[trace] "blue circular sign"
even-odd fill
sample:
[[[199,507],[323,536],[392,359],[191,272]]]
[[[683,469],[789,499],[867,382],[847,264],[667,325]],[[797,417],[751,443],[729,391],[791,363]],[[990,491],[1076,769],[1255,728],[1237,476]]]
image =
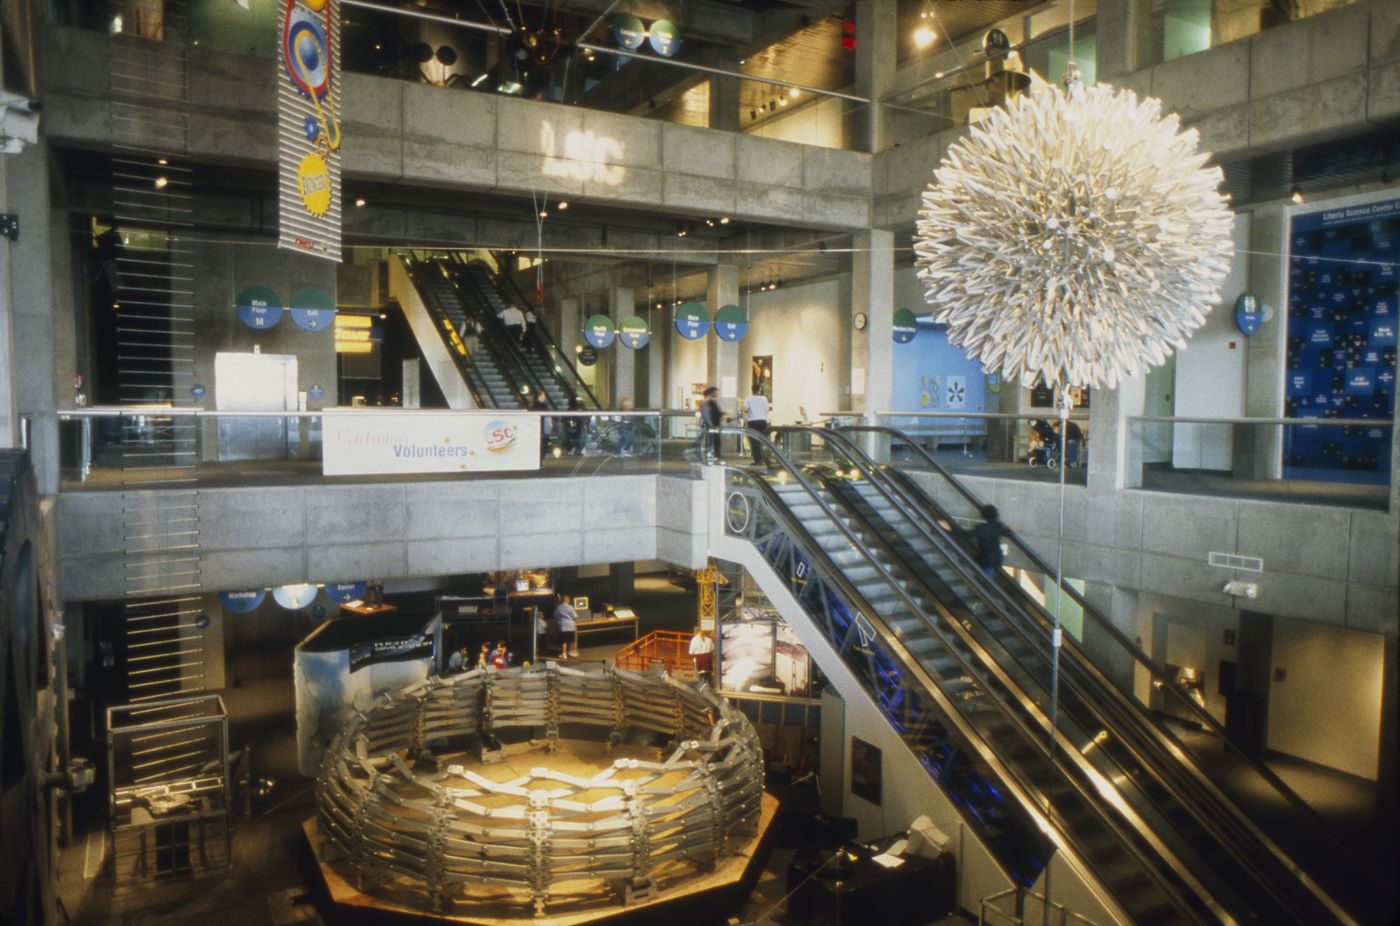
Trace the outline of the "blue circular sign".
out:
[[[219,597],[221,602],[226,610],[232,613],[248,613],[259,607],[265,599],[266,591],[262,589],[255,590],[219,592]]]
[[[586,321],[583,334],[586,342],[592,347],[602,349],[611,345],[615,335],[615,331],[611,319],[601,314],[595,314]]]
[[[367,582],[360,582],[327,584],[325,588],[327,595],[331,600],[341,604],[363,599],[367,589]]]
[[[720,339],[732,342],[741,339],[747,331],[748,321],[745,312],[740,306],[731,304],[721,307],[717,312],[714,319],[714,328],[717,335]]]
[[[327,293],[314,287],[308,287],[299,291],[292,297],[290,310],[293,321],[303,330],[312,331],[327,329],[332,327],[335,310],[333,301]]]
[[[192,386],[190,390],[191,396],[197,401],[202,400],[207,393],[205,386],[197,383]]]
[[[648,31],[640,19],[636,15],[629,13],[621,13],[613,17],[611,24],[611,33],[614,40],[619,46],[629,50],[637,50],[648,40]]]
[[[658,54],[668,58],[673,56],[678,52],[680,44],[679,31],[674,24],[666,20],[658,20],[652,23],[649,33],[649,42],[653,50]]]
[[[916,318],[913,312],[906,308],[900,308],[893,314],[892,334],[894,342],[902,344],[912,341],[917,333],[917,325]]]
[[[318,383],[317,385],[313,385],[307,390],[308,398],[313,401],[320,401],[324,395],[324,389]]]
[[[677,308],[675,316],[675,327],[680,335],[689,340],[696,340],[702,338],[710,331],[710,321],[708,313],[703,305],[697,302],[686,302]]]
[[[280,299],[275,292],[266,286],[255,285],[246,288],[238,294],[235,300],[235,306],[239,319],[250,328],[259,329],[270,329],[280,322],[282,315],[282,307]]]
[[[1234,305],[1236,326],[1246,337],[1251,336],[1259,331],[1263,322],[1263,307],[1255,294],[1247,292],[1238,297]]]

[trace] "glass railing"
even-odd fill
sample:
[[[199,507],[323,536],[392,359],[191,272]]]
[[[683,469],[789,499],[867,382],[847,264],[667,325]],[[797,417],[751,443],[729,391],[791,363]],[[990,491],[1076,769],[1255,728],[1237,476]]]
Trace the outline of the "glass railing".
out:
[[[596,476],[659,473],[699,477],[698,432],[692,411],[550,412],[359,407],[300,412],[229,412],[153,405],[72,409],[58,413],[63,488],[70,491],[194,485],[263,485],[346,480]]]
[[[1128,418],[1126,486],[1164,492],[1255,498],[1379,509],[1388,508],[1394,449],[1394,427],[1389,420],[1322,418],[1204,418],[1143,416]]]
[[[802,68],[802,79],[775,79],[771,62],[786,59],[784,41],[747,56],[734,46],[734,30],[710,30],[714,36],[697,37],[706,30],[693,25],[668,54],[658,54],[643,22],[642,44],[636,51],[613,44],[603,21],[566,13],[553,15],[567,42],[539,31],[535,50],[519,49],[509,21],[516,10],[495,6],[458,5],[462,12],[446,15],[425,4],[397,10],[389,0],[341,0],[341,61],[344,71],[439,87],[446,92],[466,91],[556,103],[700,127],[715,128],[831,148],[858,148],[861,136],[851,115],[866,108],[868,100],[847,90],[855,82],[853,54],[841,51],[843,17],[825,15],[785,41],[792,45],[827,43],[836,50],[819,65]],[[59,24],[268,60],[280,58],[279,4],[255,2],[249,10],[227,0],[191,0],[186,9],[156,0],[115,0],[111,3],[59,4],[55,12]],[[738,20],[753,18],[736,9]]]
[[[1354,3],[1356,0],[1330,0],[1326,3],[1279,3],[1274,0],[1158,0],[1151,20],[1153,63],[1160,63],[1187,56],[1261,33],[1266,30]]]
[[[885,460],[886,445],[889,463],[905,468],[925,468],[924,458],[911,444],[923,449],[951,473],[1049,482],[1058,481],[1060,461],[1058,425],[1053,409],[1037,414],[926,412],[880,412],[874,417],[880,425],[898,430],[902,436],[882,437],[880,457]],[[1088,416],[1077,409],[1070,417],[1070,439],[1064,448],[1065,480],[1070,485],[1085,485],[1090,450]],[[852,412],[822,412],[822,417],[836,426],[870,423],[862,416]]]

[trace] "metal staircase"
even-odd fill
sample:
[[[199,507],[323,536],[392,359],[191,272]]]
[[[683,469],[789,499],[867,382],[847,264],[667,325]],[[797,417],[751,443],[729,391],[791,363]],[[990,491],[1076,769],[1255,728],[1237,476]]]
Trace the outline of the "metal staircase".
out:
[[[1016,882],[1028,886],[1050,853],[1045,841],[1006,839],[1006,833],[1052,832],[1055,844],[1093,876],[1133,923],[1330,923],[1358,921],[1320,889],[1160,724],[1103,677],[1076,649],[1067,658],[1057,698],[1052,699],[1049,621],[1003,583],[987,581],[944,514],[919,512],[920,499],[841,434],[823,431],[828,466],[800,468],[778,452],[779,479],[729,471],[730,506],[752,514],[728,521],[728,531],[748,538],[800,601],[904,740],[952,798]],[[944,756],[961,774],[949,776]],[[1000,794],[1001,804],[978,797]]]

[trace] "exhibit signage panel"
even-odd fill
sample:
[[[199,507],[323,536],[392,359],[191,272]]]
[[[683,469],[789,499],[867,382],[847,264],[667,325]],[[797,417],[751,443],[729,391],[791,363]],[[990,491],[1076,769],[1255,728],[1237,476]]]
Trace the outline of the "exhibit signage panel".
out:
[[[539,426],[534,416],[487,413],[474,414],[346,411],[323,414],[323,474],[328,475],[362,475],[539,470]]]

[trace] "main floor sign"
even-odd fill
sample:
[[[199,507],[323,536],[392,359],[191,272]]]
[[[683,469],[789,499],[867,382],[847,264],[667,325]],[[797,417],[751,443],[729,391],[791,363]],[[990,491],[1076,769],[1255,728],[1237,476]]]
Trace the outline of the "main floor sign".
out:
[[[405,473],[440,473],[538,470],[540,462],[539,449],[540,430],[536,419],[526,416],[491,413],[423,413],[345,411],[324,413],[323,473],[327,475],[375,475]]]

